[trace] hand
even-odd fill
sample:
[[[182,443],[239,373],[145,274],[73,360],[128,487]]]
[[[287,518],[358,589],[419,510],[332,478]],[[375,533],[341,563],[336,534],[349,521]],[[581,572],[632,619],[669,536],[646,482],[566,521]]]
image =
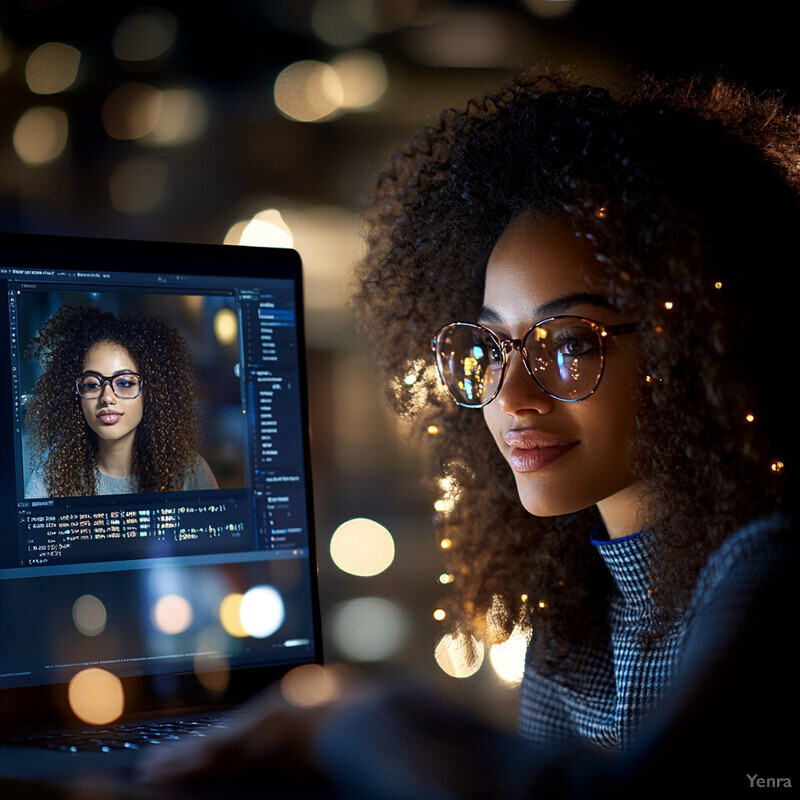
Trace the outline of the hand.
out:
[[[145,752],[140,766],[139,779],[145,783],[172,784],[208,779],[218,779],[242,776],[259,769],[271,769],[309,779],[321,777],[315,754],[316,735],[330,715],[363,694],[363,688],[343,667],[324,667],[317,665],[305,665],[289,672],[278,685],[269,688],[249,701],[235,715],[229,728],[219,730],[205,738],[188,738],[173,745],[163,745]]]

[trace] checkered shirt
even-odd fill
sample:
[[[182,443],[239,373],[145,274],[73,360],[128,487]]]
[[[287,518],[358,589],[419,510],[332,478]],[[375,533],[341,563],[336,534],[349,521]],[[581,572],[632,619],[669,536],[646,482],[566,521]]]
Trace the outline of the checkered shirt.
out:
[[[641,634],[652,626],[655,607],[649,592],[648,574],[653,555],[650,535],[642,533],[614,540],[606,539],[603,527],[599,526],[592,535],[592,542],[608,568],[616,586],[609,608],[609,639],[606,647],[600,650],[585,650],[581,655],[581,667],[568,684],[559,676],[542,676],[528,666],[520,690],[519,733],[534,743],[549,744],[568,741],[578,735],[602,750],[624,749],[630,733],[646,712],[654,707],[665,693],[672,675],[684,627],[682,621],[651,649],[645,650],[641,644]]]

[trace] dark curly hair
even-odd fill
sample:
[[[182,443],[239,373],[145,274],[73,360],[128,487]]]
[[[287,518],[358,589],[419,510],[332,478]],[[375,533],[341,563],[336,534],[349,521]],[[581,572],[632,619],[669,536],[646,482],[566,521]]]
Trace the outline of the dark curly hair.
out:
[[[27,401],[26,423],[31,433],[31,447],[34,464],[43,463],[43,475],[49,495],[56,497],[96,494],[97,437],[85,420],[73,380],[83,371],[86,352],[97,342],[107,342],[119,345],[129,353],[143,379],[143,415],[134,440],[132,467],[141,492],[161,492],[181,489],[193,466],[200,439],[200,420],[193,360],[187,344],[176,330],[160,318],[141,315],[118,315],[87,304],[63,305],[51,316],[28,345],[26,355],[41,362],[44,368]]]
[[[649,489],[657,562],[651,590],[662,616],[656,635],[664,633],[687,602],[706,556],[738,527],[787,503],[791,467],[788,410],[792,313],[790,287],[800,261],[800,207],[798,203],[800,119],[776,97],[756,95],[715,77],[663,83],[647,75],[627,90],[586,86],[561,72],[545,75],[524,72],[461,110],[447,109],[384,167],[365,217],[366,256],[358,269],[353,309],[375,344],[376,359],[389,376],[393,403],[429,441],[438,477],[431,485],[444,494],[435,522],[453,580],[444,599],[457,630],[502,640],[520,623],[536,631],[532,658],[539,670],[566,672],[579,668],[580,652],[604,635],[610,580],[588,537],[598,518],[595,508],[552,519],[533,518],[520,505],[510,469],[497,450],[480,413],[456,407],[437,386],[430,350],[431,335],[447,321],[475,318],[480,309],[487,256],[510,221],[524,214],[564,221],[593,246],[615,307],[648,329],[639,336],[641,376],[633,464],[635,477]]]

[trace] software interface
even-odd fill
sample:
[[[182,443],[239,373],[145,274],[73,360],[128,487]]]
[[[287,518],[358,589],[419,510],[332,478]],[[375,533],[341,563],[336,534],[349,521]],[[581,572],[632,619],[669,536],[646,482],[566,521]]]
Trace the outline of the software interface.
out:
[[[174,670],[203,654],[228,666],[296,659],[298,649],[313,656],[311,580],[300,349],[296,287],[290,278],[133,273],[99,269],[30,268],[0,264],[0,367],[8,377],[2,438],[3,500],[0,545],[0,600],[3,646],[0,656],[0,687],[67,680],[76,667],[104,663],[125,675]],[[97,449],[133,430],[141,452],[133,470],[148,476],[151,460],[168,476],[182,451],[183,470],[170,486],[146,486],[135,476],[106,476],[97,466]],[[225,599],[244,596],[256,589],[269,599],[274,630],[228,632],[219,621]],[[128,361],[80,362],[91,325],[109,325],[114,354],[130,331]],[[181,631],[160,627],[154,610],[164,597],[182,599],[190,621]],[[75,619],[77,604],[89,597],[107,619],[101,634],[88,636]],[[146,353],[148,371],[134,363],[131,352]],[[142,320],[159,320],[151,331]],[[32,623],[42,636],[29,636]]]

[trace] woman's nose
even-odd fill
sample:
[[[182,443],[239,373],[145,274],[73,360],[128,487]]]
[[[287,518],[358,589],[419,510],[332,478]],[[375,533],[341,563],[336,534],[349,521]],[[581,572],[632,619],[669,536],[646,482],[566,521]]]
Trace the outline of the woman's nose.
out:
[[[101,401],[107,404],[112,403],[116,403],[116,396],[114,393],[110,382],[105,382],[102,389],[100,397]]]
[[[505,413],[515,416],[523,416],[530,413],[545,414],[553,410],[556,401],[539,386],[527,370],[520,352],[512,351],[509,356],[504,380],[499,393],[495,401]]]

